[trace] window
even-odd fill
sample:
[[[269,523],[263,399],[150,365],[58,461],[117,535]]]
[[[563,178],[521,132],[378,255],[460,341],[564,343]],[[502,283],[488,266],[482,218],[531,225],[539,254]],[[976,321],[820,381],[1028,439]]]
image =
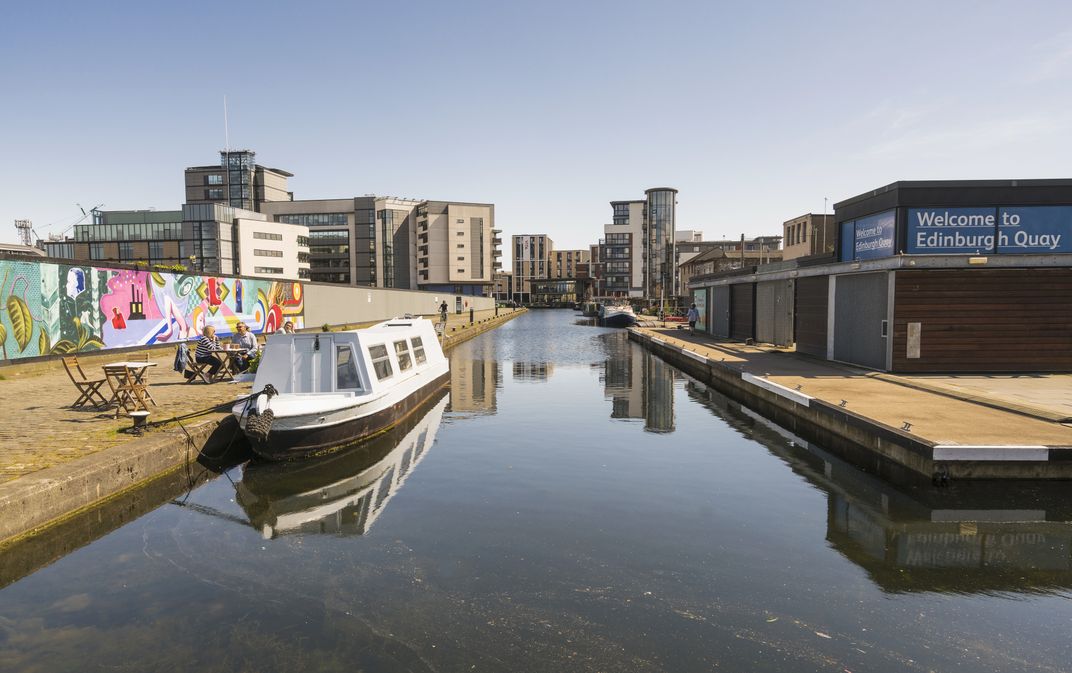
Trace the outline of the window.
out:
[[[298,236],[296,241],[298,246],[303,247],[309,247],[309,238],[305,236]]]
[[[374,370],[378,380],[383,380],[392,376],[393,372],[388,352],[385,345],[380,344],[369,347],[369,354],[372,360]]]
[[[214,188],[212,189],[206,189],[206,199],[211,200],[224,199],[223,190],[224,189]]]
[[[164,247],[163,242],[157,241],[149,241],[149,256],[150,260],[160,260],[164,258]]]
[[[460,224],[464,224],[466,220],[462,219],[458,219],[457,218],[456,223]]]
[[[223,176],[220,174],[209,174],[206,181],[208,185],[223,185]]]
[[[279,250],[274,250],[254,249],[254,255],[264,257],[283,257],[283,252]]]
[[[134,250],[133,243],[127,242],[119,242],[119,259],[128,261],[134,259]]]
[[[253,239],[272,240],[282,241],[284,237],[280,234],[276,233],[258,232],[253,232]]]
[[[283,274],[284,272],[283,268],[273,267],[261,267],[257,266],[259,267],[254,267],[254,273],[265,274]]]
[[[412,362],[407,342],[405,340],[401,340],[394,343],[400,371],[406,371],[412,366]]]
[[[422,339],[419,337],[413,337],[411,340],[413,349],[413,353],[415,360],[418,365],[423,364],[426,360],[425,350],[424,349]]]
[[[801,241],[802,243],[807,242],[807,227],[806,223],[801,225]]]
[[[296,224],[308,226],[317,226],[348,225],[347,213],[317,213],[315,214],[296,214],[278,215],[277,221],[285,223]]]
[[[465,246],[465,244],[463,243],[458,243],[456,247],[459,248],[464,248]]]
[[[463,256],[458,256],[457,259],[459,261],[464,261],[465,259],[465,257]]]
[[[460,273],[465,273],[465,269],[457,269],[457,272]]]
[[[355,389],[360,388],[360,382],[354,358],[350,346],[346,345],[338,345],[336,348],[336,389]]]
[[[89,255],[91,260],[97,260],[104,259],[103,243],[90,243],[89,250]]]
[[[465,232],[463,231],[457,231],[456,234],[456,236],[464,236]],[[459,223],[464,223],[464,220],[458,220]]]

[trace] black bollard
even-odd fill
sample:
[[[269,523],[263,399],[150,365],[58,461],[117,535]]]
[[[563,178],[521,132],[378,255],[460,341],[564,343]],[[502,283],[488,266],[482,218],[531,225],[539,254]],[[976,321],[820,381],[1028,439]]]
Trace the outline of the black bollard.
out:
[[[470,324],[474,324],[474,308],[471,307],[469,311]]]

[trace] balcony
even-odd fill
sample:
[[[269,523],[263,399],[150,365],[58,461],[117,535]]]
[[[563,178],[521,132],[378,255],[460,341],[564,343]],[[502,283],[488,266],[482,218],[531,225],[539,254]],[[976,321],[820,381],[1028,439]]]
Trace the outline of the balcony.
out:
[[[503,243],[503,239],[498,237],[493,237],[492,240],[493,245],[497,246],[501,246]]]
[[[495,248],[492,252],[493,257],[501,257],[502,255],[502,251]]]
[[[493,265],[492,265],[494,270],[501,270],[502,268],[502,263],[503,262],[495,260],[497,261],[493,261]]]

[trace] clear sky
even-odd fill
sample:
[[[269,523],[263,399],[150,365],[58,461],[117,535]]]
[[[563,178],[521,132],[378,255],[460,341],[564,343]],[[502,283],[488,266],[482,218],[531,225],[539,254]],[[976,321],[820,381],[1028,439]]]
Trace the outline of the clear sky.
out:
[[[647,186],[679,188],[679,229],[702,229],[708,238],[781,232],[782,221],[895,180],[1072,177],[1072,2],[748,2],[602,1],[474,2],[141,2],[7,3],[0,31],[0,240],[15,241],[14,218],[31,218],[40,232],[61,230],[84,207],[174,209],[183,201],[182,168],[215,162],[224,144],[223,99],[228,97],[231,147],[256,149],[259,163],[290,170],[296,199],[376,194],[496,203],[497,225],[509,234],[549,233],[559,249],[595,243],[616,199],[642,198]]]

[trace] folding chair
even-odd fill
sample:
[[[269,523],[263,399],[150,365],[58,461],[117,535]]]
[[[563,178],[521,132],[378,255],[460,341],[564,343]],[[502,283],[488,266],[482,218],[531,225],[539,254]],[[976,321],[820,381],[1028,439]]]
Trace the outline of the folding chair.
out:
[[[204,383],[208,384],[213,383],[208,373],[211,367],[211,363],[205,363],[199,362],[195,359],[191,358],[187,365],[188,369],[193,372],[193,376],[189,377],[185,383],[191,383],[196,380],[200,379]]]
[[[77,357],[71,356],[62,358],[63,365],[67,373],[79,392],[79,398],[72,404],[72,408],[77,408],[90,404],[98,408],[108,406],[108,401],[100,391],[101,386],[105,383],[107,379],[88,379],[80,366]]]
[[[128,415],[133,411],[147,410],[147,404],[142,392],[132,376],[130,370],[124,366],[104,366],[105,378],[113,394],[113,400],[117,403],[115,418],[119,417],[120,411],[125,411]]]

